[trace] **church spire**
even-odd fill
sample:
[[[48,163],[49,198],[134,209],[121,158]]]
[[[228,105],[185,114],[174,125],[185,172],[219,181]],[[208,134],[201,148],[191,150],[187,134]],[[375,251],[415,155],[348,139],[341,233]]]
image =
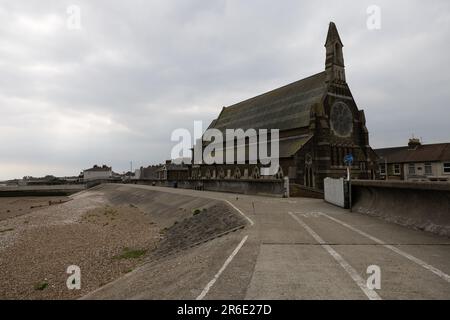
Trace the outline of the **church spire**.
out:
[[[345,83],[345,68],[344,64],[343,51],[342,52],[343,45],[338,32],[336,26],[333,22],[330,22],[327,36],[325,45],[326,51],[326,56],[325,69],[327,74],[326,81],[329,83]]]

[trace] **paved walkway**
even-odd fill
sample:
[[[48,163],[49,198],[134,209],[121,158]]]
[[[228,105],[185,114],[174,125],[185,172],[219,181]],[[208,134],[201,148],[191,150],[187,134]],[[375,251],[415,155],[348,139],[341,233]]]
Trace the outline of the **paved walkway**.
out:
[[[450,239],[406,228],[332,206],[321,200],[300,198],[285,199],[190,190],[131,185],[130,188],[142,188],[180,194],[225,200],[248,218],[249,226],[238,233],[231,236],[228,245],[210,249],[217,255],[201,277],[193,277],[186,281],[179,281],[183,295],[177,298],[197,299],[450,299]],[[381,287],[377,289],[366,284],[373,271],[379,270]],[[132,297],[146,298],[153,297],[143,293]],[[136,276],[145,274],[145,266]],[[120,280],[110,287],[120,287]]]

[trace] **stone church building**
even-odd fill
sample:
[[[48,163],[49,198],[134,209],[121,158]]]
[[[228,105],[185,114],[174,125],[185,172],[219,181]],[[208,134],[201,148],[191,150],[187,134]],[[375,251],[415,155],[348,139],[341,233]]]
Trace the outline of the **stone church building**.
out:
[[[310,189],[323,190],[323,179],[327,177],[346,177],[346,167],[344,163],[344,157],[349,154],[353,155],[352,177],[358,179],[375,179],[377,175],[377,157],[370,146],[364,111],[358,108],[346,80],[343,50],[343,45],[335,24],[330,22],[325,45],[326,51],[325,70],[319,73],[228,107],[224,107],[218,117],[209,127],[217,129],[223,132],[227,129],[279,129],[279,147],[280,165],[279,172],[271,178],[279,179],[288,175],[290,182]],[[258,164],[234,164],[192,165],[190,179],[264,179],[260,176]]]

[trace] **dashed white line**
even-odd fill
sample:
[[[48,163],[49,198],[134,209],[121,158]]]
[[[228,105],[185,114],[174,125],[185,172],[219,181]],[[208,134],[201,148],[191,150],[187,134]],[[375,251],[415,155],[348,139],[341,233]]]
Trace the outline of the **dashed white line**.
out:
[[[445,280],[445,281],[450,282],[450,276],[442,271],[413,256],[391,245],[387,244],[381,240],[344,222],[340,220],[330,216],[322,212],[322,215],[335,222],[340,224],[357,233],[375,242],[413,262],[419,265]]]
[[[323,239],[313,230],[305,223],[299,218],[291,212],[288,214],[301,225],[321,246],[331,255],[350,276],[359,287],[370,300],[381,300],[381,297],[373,290],[368,288],[365,281],[353,267],[338,253],[329,245],[327,245]]]
[[[214,284],[236,255],[239,251],[246,241],[248,237],[248,235],[246,235],[241,241],[224,263],[223,265],[213,278],[206,286],[200,294],[196,299],[197,300],[202,300],[206,295]]]
[[[254,224],[254,222],[238,208],[229,201],[227,200],[222,200],[224,201],[234,208],[236,210],[244,217],[248,220],[251,226],[255,225]]]

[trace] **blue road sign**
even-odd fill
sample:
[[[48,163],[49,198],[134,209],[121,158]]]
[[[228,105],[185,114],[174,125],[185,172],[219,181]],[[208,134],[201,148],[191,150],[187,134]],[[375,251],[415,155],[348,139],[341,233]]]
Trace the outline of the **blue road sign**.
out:
[[[354,159],[352,154],[349,154],[344,157],[344,162],[345,164],[351,166],[354,160]]]

